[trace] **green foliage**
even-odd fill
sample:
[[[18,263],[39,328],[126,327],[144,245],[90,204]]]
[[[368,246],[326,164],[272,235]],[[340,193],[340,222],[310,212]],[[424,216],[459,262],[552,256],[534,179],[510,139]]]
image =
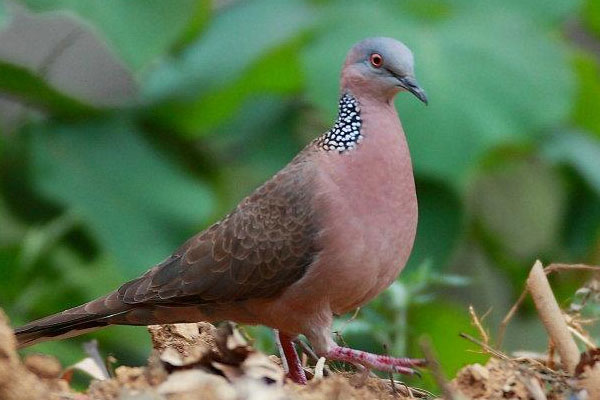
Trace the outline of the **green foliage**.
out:
[[[438,269],[447,264],[455,248],[464,224],[464,210],[459,197],[447,186],[431,180],[417,181],[419,212],[419,223],[417,229],[417,236],[409,262],[406,270],[411,270],[427,261],[434,261]]]
[[[125,61],[135,70],[140,69],[162,56],[179,38],[187,36],[198,30],[198,20],[203,21],[202,17],[210,7],[210,1],[202,0],[171,0],[167,2],[160,0],[93,0],[89,1],[69,0],[23,0],[30,9],[41,12],[56,11],[71,13],[86,20],[93,28],[98,30],[108,41]]]
[[[188,47],[179,57],[166,60],[147,77],[145,88],[145,96],[152,100],[160,99],[170,96],[198,96],[214,89],[229,85],[231,81],[235,79],[247,68],[270,50],[294,38],[309,26],[313,12],[303,1],[295,0],[280,2],[273,0],[255,0],[257,1],[241,2],[238,6],[216,16],[204,34]]]
[[[553,161],[567,164],[572,166],[600,197],[600,142],[591,136],[575,132],[569,132],[562,135],[556,136],[545,145],[543,149],[545,156]]]
[[[583,8],[582,16],[584,21],[592,32],[598,37],[600,37],[600,5],[597,1],[593,0],[586,0],[585,5]]]
[[[94,107],[59,91],[48,83],[41,77],[24,67],[0,61],[0,89],[3,93],[17,97],[27,104],[51,112],[54,116],[75,117],[79,117],[96,113],[97,111]]]
[[[141,137],[132,123],[123,117],[73,124],[40,125],[32,127],[31,137],[33,184],[36,190],[48,198],[61,204],[81,216],[100,243],[124,268],[139,272],[160,261],[182,242],[209,214],[212,207],[212,197],[209,189],[200,181],[191,179],[154,151]]]
[[[480,351],[473,344],[462,338],[457,334],[464,332],[476,337],[478,335],[463,307],[448,302],[439,302],[437,303],[428,303],[413,307],[410,311],[407,323],[416,332],[426,332],[430,336],[432,345],[440,362],[445,375],[450,377],[454,376],[459,369],[468,363],[485,363],[489,357],[473,350]],[[410,354],[420,354],[417,337],[412,336]],[[415,381],[417,385],[424,384],[435,388],[433,377],[428,373],[423,379],[423,383]]]
[[[244,0],[233,2],[186,0],[57,0],[21,0],[41,20],[68,12],[82,29],[94,32],[100,46],[107,46],[136,81],[140,90],[122,105],[106,109],[91,104],[16,55],[23,53],[41,61],[52,53],[61,58],[77,40],[61,51],[24,45],[19,35],[5,35],[0,50],[0,128],[0,304],[18,324],[102,295],[166,257],[189,236],[225,214],[236,202],[284,165],[309,141],[328,127],[336,111],[340,65],[350,44],[369,35],[386,35],[401,39],[414,51],[417,77],[431,99],[428,108],[402,93],[396,103],[408,137],[416,173],[420,219],[414,251],[401,279],[347,324],[340,320],[336,325],[344,340],[357,347],[381,353],[384,343],[391,354],[419,356],[417,337],[427,332],[448,374],[480,357],[464,351],[472,346],[457,336],[459,331],[472,331],[464,304],[483,290],[494,292],[475,299],[479,310],[510,303],[505,294],[518,292],[533,258],[600,263],[600,79],[597,55],[578,48],[561,34],[566,20],[581,18],[586,35],[599,37],[597,1],[501,0],[385,0],[376,2],[331,0]],[[102,346],[125,362],[142,361],[149,347],[144,328],[112,328],[97,334]],[[71,363],[81,357],[78,339],[39,347]],[[248,328],[260,347],[272,350],[270,332],[263,328]],[[9,6],[0,8],[0,29],[13,29]],[[98,64],[115,62],[104,58],[95,60]]]
[[[430,332],[437,341],[443,342],[443,348],[449,340],[455,347],[451,350],[442,350],[443,363],[449,373],[453,375],[466,359],[470,362],[480,361],[483,357],[470,357],[459,353],[467,349],[467,343],[457,337],[448,338],[441,334],[445,330],[437,328],[446,323],[446,332],[472,332],[469,319],[461,306],[454,304],[445,305],[442,312],[446,311],[449,318],[443,317],[436,329],[429,329],[433,326],[431,316],[436,314],[436,321],[440,319],[437,313],[432,314],[428,308],[432,303],[438,308],[437,293],[442,290],[450,288],[465,288],[471,283],[470,279],[460,276],[438,273],[429,262],[424,262],[402,275],[400,281],[395,282],[381,295],[357,313],[356,317],[345,316],[337,321],[334,327],[335,332],[342,342],[353,347],[377,353],[402,354],[415,357],[420,356],[420,350],[417,345],[418,337],[424,332]],[[430,388],[435,388],[434,382],[426,377],[424,382],[420,381],[414,383],[421,386],[425,384]],[[422,308],[428,311],[421,312]]]
[[[597,111],[600,107],[600,66],[595,58],[586,54],[579,54],[575,60],[575,66],[579,80],[577,101],[573,111],[573,118],[576,124],[594,133],[600,138],[600,115]]]
[[[7,22],[7,14],[6,5],[4,2],[0,2],[0,29],[4,27]]]
[[[507,160],[497,166],[476,181],[472,191],[472,215],[480,221],[481,225],[500,245],[500,253],[509,258],[515,258],[526,262],[547,253],[556,245],[564,213],[565,195],[558,172],[536,160]],[[508,214],[513,218],[505,218]]]
[[[299,64],[298,49],[298,43],[292,42],[269,51],[258,61],[251,65],[234,80],[218,89],[200,96],[193,99],[170,100],[153,110],[153,114],[151,118],[159,120],[159,123],[167,124],[186,136],[195,136],[214,133],[216,128],[231,118],[249,96],[263,93],[284,94],[299,92],[302,80],[302,71]]]

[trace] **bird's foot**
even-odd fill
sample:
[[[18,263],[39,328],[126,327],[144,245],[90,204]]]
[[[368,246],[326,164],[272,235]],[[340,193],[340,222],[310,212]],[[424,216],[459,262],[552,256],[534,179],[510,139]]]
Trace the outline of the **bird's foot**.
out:
[[[426,362],[422,359],[398,358],[392,357],[385,355],[379,355],[344,347],[336,346],[329,350],[325,356],[329,360],[342,361],[362,365],[370,369],[404,374],[407,375],[419,374],[415,367],[425,366]]]
[[[280,354],[288,377],[294,382],[298,384],[305,385],[307,384],[307,379],[297,353],[293,343],[293,337],[281,332],[275,330],[279,349],[280,349]]]

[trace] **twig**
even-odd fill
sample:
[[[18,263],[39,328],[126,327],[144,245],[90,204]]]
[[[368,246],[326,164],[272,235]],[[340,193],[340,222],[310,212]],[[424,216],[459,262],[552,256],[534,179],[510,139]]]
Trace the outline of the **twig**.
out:
[[[408,385],[403,382],[400,382],[400,383],[404,388],[405,389],[407,394],[406,394],[410,399],[414,398],[414,396],[412,390]],[[395,385],[395,381],[393,381],[394,383]]]
[[[407,396],[410,398],[425,398],[429,399],[437,397],[434,394],[424,389],[416,388],[408,386],[407,384],[403,382],[398,380],[393,380],[400,395]],[[389,383],[389,380],[386,378],[381,378],[376,376],[381,382]]]
[[[318,363],[320,359],[313,350],[307,343],[302,340],[296,337],[293,341],[302,349],[303,355],[305,355],[312,361],[310,362]],[[327,366],[325,366],[323,372],[324,372],[324,376],[328,376],[332,373],[331,372]]]
[[[597,346],[593,343],[586,337],[578,331],[578,330],[571,326],[568,326],[569,331],[582,342],[589,348],[587,349],[595,349]]]
[[[323,378],[323,375],[325,363],[326,360],[325,357],[321,357],[317,362],[315,367],[314,376],[313,380],[319,380]]]
[[[516,312],[525,299],[527,294],[527,288],[525,288],[520,295],[517,301],[513,305],[500,324],[498,330],[497,335],[496,346],[501,347],[504,337],[506,329],[509,323],[516,313]]]
[[[477,315],[473,306],[469,304],[469,313],[471,317],[472,321],[472,323],[478,330],[483,342],[486,344],[490,343],[489,342],[489,337],[487,333],[483,327]]]
[[[360,307],[357,307],[354,312],[352,316],[341,325],[339,330],[337,332],[340,336],[349,324],[356,319],[361,309]]]
[[[497,358],[504,360],[510,360],[510,358],[506,355],[500,351],[493,348],[487,344],[463,332],[462,331],[459,335],[459,336],[472,342],[480,346],[488,353],[496,357]]]
[[[589,265],[581,264],[571,264],[553,263],[544,268],[546,275],[558,271],[586,270],[591,271],[600,272],[600,266]]]
[[[572,336],[569,332],[567,324],[560,308],[554,296],[541,263],[538,259],[532,268],[527,281],[527,285],[528,289],[531,294],[540,318],[550,337],[555,344],[563,365],[570,374],[574,373],[575,368],[579,361],[579,351]]]
[[[431,371],[438,387],[441,389],[442,393],[444,399],[449,400],[456,400],[457,397],[452,389],[449,385],[442,371],[439,363],[433,352],[431,344],[429,339],[425,337],[420,337],[419,344],[427,362],[427,365]]]
[[[580,319],[579,313],[572,314],[566,311],[564,314],[565,319],[570,331],[579,339],[590,349],[598,347],[590,336],[582,326],[586,324],[589,324],[588,320]]]
[[[522,377],[521,381],[525,386],[529,392],[529,393],[534,400],[547,400],[547,398],[537,379],[533,377]]]
[[[390,381],[390,383],[394,397],[397,397],[398,392],[394,381],[392,372],[388,372],[388,376]],[[388,347],[386,343],[384,343],[383,346],[385,354],[388,355]]]
[[[417,388],[411,387],[402,381],[394,380],[394,382],[397,386],[401,395],[406,396],[410,398],[435,398],[436,396],[432,393],[424,389]],[[387,379],[379,378],[383,381],[387,381]]]
[[[303,352],[304,353],[310,358],[312,362],[318,362],[319,358],[316,354],[308,344],[302,340],[298,338],[294,338],[293,342],[300,346]]]
[[[525,357],[511,358],[499,351],[494,349],[482,342],[462,332],[460,336],[479,345],[487,352],[512,366],[518,373],[516,376],[520,379],[528,390],[531,396],[535,400],[547,400],[538,380],[546,383],[559,382],[563,385],[568,385],[565,380],[570,377],[561,372],[555,371],[549,368],[543,363],[528,356]]]
[[[528,292],[526,287],[500,324],[497,333],[496,347],[501,347],[507,326],[514,316],[516,312],[525,299]],[[569,271],[578,270],[593,271],[600,272],[600,266],[593,266],[582,264],[572,264],[552,263],[544,269],[546,275],[556,272],[563,271]]]
[[[289,374],[289,365],[283,349],[283,347],[279,337],[279,332],[277,329],[273,329],[273,330],[276,346],[278,350],[280,359],[281,359],[284,371],[286,375]]]
[[[548,356],[547,367],[551,369],[556,369],[555,360],[556,346],[555,346],[553,341],[550,339],[548,343]]]

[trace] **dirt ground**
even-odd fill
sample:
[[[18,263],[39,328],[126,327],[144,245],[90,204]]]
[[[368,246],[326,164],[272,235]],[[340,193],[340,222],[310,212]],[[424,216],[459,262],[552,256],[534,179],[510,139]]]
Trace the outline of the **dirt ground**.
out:
[[[203,399],[218,400],[253,399],[277,400],[292,399],[307,400],[330,399],[386,399],[437,398],[431,394],[396,382],[392,388],[391,381],[359,373],[333,373],[326,368],[306,366],[309,384],[303,387],[286,379],[278,357],[265,355],[253,349],[234,325],[226,324],[218,328],[208,323],[150,326],[154,351],[145,367],[119,367],[109,375],[103,361],[90,352],[91,357],[80,363],[79,368],[96,377],[85,392],[77,392],[70,387],[72,369],[65,370],[55,358],[43,355],[31,355],[21,360],[15,349],[15,340],[5,315],[0,312],[0,400],[68,399],[75,400],[181,400]],[[600,399],[600,393],[587,394],[583,389],[592,369],[599,378],[596,360],[600,358],[600,352],[589,352],[579,367],[578,376],[571,376],[545,366],[543,362],[530,358],[509,358],[503,355],[491,358],[487,365],[470,365],[461,370],[451,382],[441,384],[446,398],[463,399]]]

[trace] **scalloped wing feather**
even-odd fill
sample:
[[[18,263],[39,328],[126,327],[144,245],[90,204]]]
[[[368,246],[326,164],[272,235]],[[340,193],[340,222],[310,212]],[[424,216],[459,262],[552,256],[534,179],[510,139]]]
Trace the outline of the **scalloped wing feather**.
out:
[[[176,304],[196,304],[232,302],[255,298],[272,297],[302,277],[318,252],[316,244],[318,232],[312,199],[313,166],[306,158],[310,153],[302,152],[291,163],[240,203],[232,213],[203,232],[191,238],[170,257],[139,278],[123,285],[118,291],[118,298],[129,305]]]

